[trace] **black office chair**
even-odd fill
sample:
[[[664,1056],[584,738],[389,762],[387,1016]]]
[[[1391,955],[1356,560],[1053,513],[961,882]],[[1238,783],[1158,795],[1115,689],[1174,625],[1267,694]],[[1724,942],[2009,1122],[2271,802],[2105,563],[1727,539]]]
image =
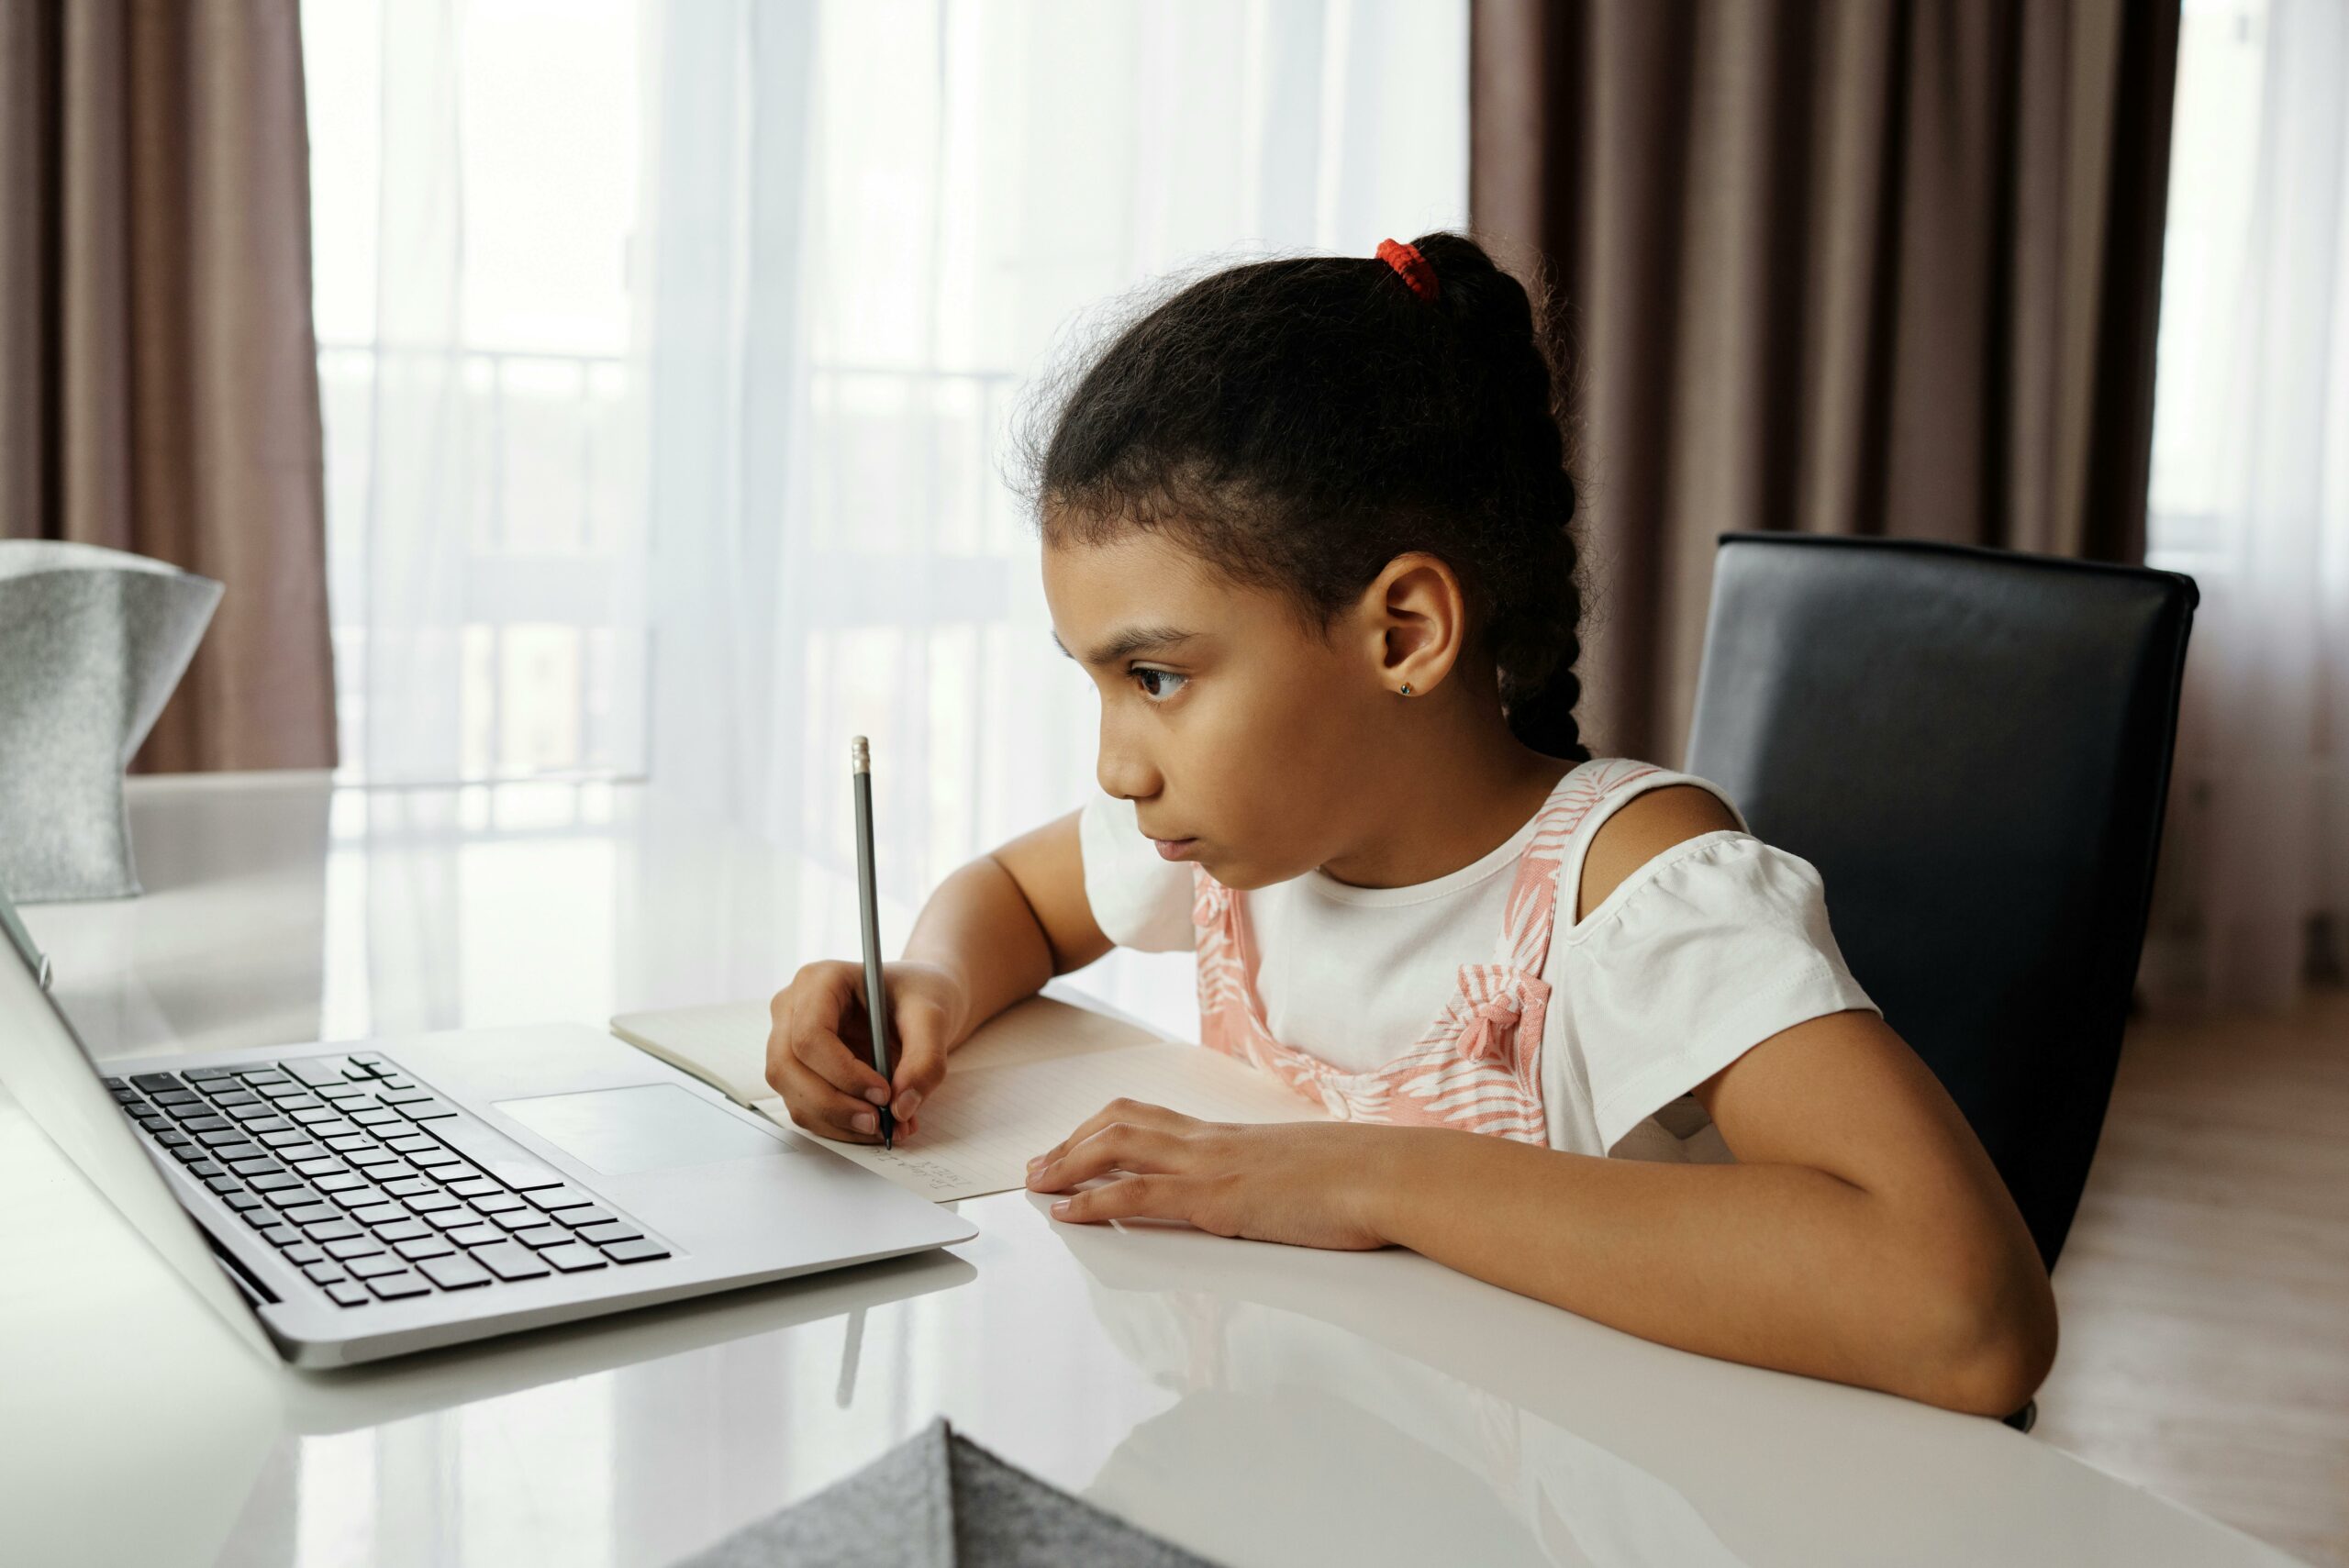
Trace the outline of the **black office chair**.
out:
[[[2183,574],[1931,542],[1777,533],[1731,533],[1720,539],[1700,679],[1685,768],[1724,787],[1758,837],[1810,861],[1822,875],[1833,932],[1855,977],[1947,1089],[1992,1157],[2051,1269],[2072,1223],[2106,1112],[2148,914],[2196,584]],[[2029,1429],[2031,1406],[2009,1422]]]

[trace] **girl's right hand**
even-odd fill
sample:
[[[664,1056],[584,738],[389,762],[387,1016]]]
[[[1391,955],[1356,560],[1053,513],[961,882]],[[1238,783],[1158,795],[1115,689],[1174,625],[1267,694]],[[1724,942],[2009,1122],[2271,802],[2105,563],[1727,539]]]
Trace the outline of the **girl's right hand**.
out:
[[[883,974],[890,1006],[893,1083],[874,1070],[862,963],[820,960],[804,966],[772,1001],[766,1073],[768,1083],[784,1099],[795,1124],[823,1137],[847,1141],[878,1143],[878,1106],[888,1103],[896,1118],[895,1136],[898,1140],[917,1133],[918,1105],[933,1094],[945,1074],[948,1052],[962,1032],[968,995],[957,976],[936,964],[915,962],[885,962]]]

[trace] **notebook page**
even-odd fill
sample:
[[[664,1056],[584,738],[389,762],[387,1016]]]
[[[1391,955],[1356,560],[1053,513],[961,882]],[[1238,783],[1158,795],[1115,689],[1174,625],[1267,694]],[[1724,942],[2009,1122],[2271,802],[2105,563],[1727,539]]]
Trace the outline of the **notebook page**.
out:
[[[765,1078],[765,1058],[771,1020],[766,1001],[747,1001],[617,1015],[608,1021],[614,1034],[717,1087],[738,1103],[748,1106],[775,1096]],[[1125,1020],[1044,996],[1025,998],[985,1023],[950,1055],[950,1071],[956,1074],[976,1067],[1125,1049],[1157,1042],[1162,1038]]]
[[[921,1106],[919,1136],[893,1152],[874,1145],[820,1140],[826,1146],[922,1196],[941,1202],[1023,1187],[1027,1160],[1053,1147],[1109,1101],[1123,1095],[1209,1120],[1260,1122],[1329,1119],[1325,1111],[1271,1077],[1219,1052],[1196,1045],[1154,1040],[1125,1050],[1084,1052],[1061,1059],[1016,1061],[964,1068],[958,1051],[938,1095]],[[772,1097],[751,1107],[787,1127],[792,1125],[783,1100]]]

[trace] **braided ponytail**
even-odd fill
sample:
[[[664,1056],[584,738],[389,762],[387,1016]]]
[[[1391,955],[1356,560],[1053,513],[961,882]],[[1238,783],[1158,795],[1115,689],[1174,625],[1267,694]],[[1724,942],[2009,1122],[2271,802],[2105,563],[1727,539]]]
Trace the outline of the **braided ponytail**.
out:
[[[1497,571],[1487,583],[1489,631],[1504,709],[1519,740],[1542,754],[1586,762],[1575,710],[1578,701],[1581,602],[1574,530],[1578,495],[1568,467],[1564,430],[1570,399],[1557,359],[1547,349],[1550,332],[1533,295],[1473,240],[1441,231],[1413,241],[1442,280],[1443,302],[1458,322],[1468,361],[1481,368],[1488,384],[1480,402],[1494,410],[1506,429],[1508,485],[1498,499],[1498,527],[1514,535],[1513,569]]]

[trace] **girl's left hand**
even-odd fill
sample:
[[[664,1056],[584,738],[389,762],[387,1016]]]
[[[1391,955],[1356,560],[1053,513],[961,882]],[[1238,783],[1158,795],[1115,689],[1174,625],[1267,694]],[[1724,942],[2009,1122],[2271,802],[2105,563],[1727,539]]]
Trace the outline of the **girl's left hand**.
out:
[[[1026,1185],[1033,1191],[1062,1192],[1097,1176],[1123,1172],[1116,1181],[1063,1198],[1051,1208],[1055,1218],[1075,1221],[1139,1218],[1181,1220],[1217,1234],[1330,1249],[1366,1250],[1387,1244],[1366,1220],[1385,1151],[1377,1136],[1386,1129],[1341,1122],[1235,1124],[1203,1121],[1158,1106],[1121,1098],[1112,1101],[1053,1149],[1030,1162]]]

